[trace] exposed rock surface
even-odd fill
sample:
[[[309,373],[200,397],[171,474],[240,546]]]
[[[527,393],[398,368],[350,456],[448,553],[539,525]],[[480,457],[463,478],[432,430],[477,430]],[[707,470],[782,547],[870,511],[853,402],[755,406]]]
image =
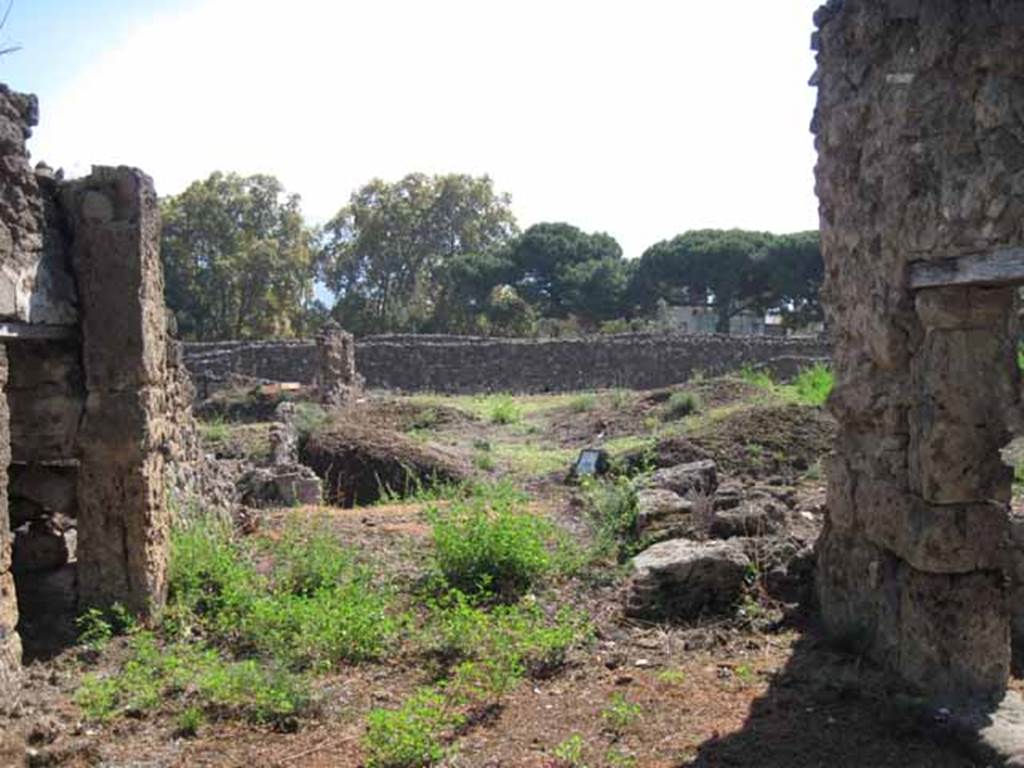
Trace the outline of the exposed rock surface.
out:
[[[711,460],[702,460],[658,470],[653,474],[650,480],[650,486],[668,490],[682,496],[711,496],[718,486],[716,464]]]
[[[751,562],[740,544],[732,541],[697,542],[685,539],[675,539],[655,544],[633,558],[626,602],[627,615],[653,620],[692,619],[706,612],[718,612],[730,608],[742,594]]]
[[[651,543],[684,536],[694,528],[694,502],[689,500],[670,490],[654,488],[640,490],[637,494],[637,510],[636,523],[638,538],[642,541]]]

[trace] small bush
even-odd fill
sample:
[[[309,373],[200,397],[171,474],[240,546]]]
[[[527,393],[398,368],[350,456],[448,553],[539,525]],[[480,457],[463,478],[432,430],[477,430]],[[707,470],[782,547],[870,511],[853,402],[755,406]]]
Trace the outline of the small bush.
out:
[[[569,403],[569,409],[575,413],[581,413],[593,411],[596,408],[597,402],[596,396],[592,394],[584,394],[573,398]]]
[[[775,383],[769,372],[762,368],[755,368],[750,365],[745,365],[739,372],[739,377],[744,381],[756,387],[770,391],[775,388]]]
[[[597,530],[598,547],[601,551],[624,559],[634,554],[638,543],[636,526],[637,514],[637,496],[634,484],[629,478],[620,476],[612,480],[602,480],[588,479],[583,485],[585,507]]]
[[[517,423],[521,420],[522,414],[522,410],[512,397],[507,395],[497,397],[491,404],[488,411],[488,417],[491,423],[504,425]]]
[[[622,389],[616,389],[609,392],[608,397],[608,402],[611,408],[616,411],[620,411],[627,407],[632,399],[629,391]]]
[[[576,733],[571,736],[557,745],[554,751],[554,756],[568,768],[587,768],[584,759],[584,742],[583,738],[580,734]]]
[[[506,601],[517,599],[555,568],[554,546],[557,537],[551,522],[517,508],[519,500],[507,491],[493,490],[488,494],[477,496],[452,506],[443,513],[435,507],[428,512],[433,534],[436,567],[448,587],[458,589],[479,599],[493,597]]]
[[[607,729],[614,734],[620,735],[638,723],[642,713],[642,709],[640,705],[628,701],[622,693],[614,693],[601,713]]]
[[[816,406],[824,405],[834,386],[834,377],[832,371],[826,365],[818,364],[809,368],[805,368],[801,370],[791,385],[794,397],[797,401],[807,405]]]
[[[318,430],[326,424],[329,418],[327,412],[319,404],[308,402],[295,403],[293,423],[300,438],[306,437]]]
[[[198,733],[199,729],[205,720],[204,713],[200,707],[193,705],[183,710],[178,716],[176,720],[177,730],[177,734],[182,737],[188,738],[195,737]]]
[[[675,420],[700,412],[703,406],[700,397],[696,393],[685,391],[673,392],[666,402],[664,412],[664,416],[665,420]]]
[[[368,768],[417,768],[430,765],[442,759],[448,751],[445,747],[446,735],[465,721],[462,715],[453,709],[443,695],[435,689],[429,688],[420,691],[404,702],[400,708],[392,710],[376,709],[370,712],[367,719],[367,731],[363,741]]]

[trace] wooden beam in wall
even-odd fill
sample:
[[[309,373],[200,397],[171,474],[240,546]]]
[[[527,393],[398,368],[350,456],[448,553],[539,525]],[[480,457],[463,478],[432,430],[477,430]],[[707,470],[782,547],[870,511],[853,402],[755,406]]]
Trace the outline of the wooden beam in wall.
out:
[[[995,286],[1024,284],[1024,248],[1003,248],[989,253],[968,255],[932,261],[913,261],[910,266],[910,284],[912,290],[950,286]]]
[[[6,341],[29,340],[54,340],[65,339],[73,337],[77,331],[77,325],[52,325],[12,322],[0,322],[0,342]]]

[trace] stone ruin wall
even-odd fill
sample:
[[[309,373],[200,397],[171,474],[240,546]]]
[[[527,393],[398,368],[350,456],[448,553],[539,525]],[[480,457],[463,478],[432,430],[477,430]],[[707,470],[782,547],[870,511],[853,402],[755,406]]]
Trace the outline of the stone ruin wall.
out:
[[[1005,689],[1011,661],[1011,615],[1022,603],[1007,585],[1018,579],[1008,513],[1012,476],[998,454],[1019,424],[1019,376],[1016,365],[1017,295],[1012,285],[910,288],[911,264],[981,253],[1024,243],[1024,3],[996,0],[834,0],[817,12],[818,103],[813,125],[819,157],[816,173],[826,278],[823,295],[835,341],[836,386],[831,405],[841,428],[829,471],[829,520],[819,544],[818,590],[823,618],[833,634],[855,643],[926,692],[945,697],[996,697]]]
[[[539,392],[621,387],[641,389],[672,385],[699,373],[715,375],[738,370],[746,365],[765,366],[784,378],[792,376],[801,368],[828,359],[829,347],[822,339],[652,334],[626,334],[611,336],[543,340],[421,335],[373,336],[355,340],[356,367],[368,387],[414,392],[474,393],[492,391]],[[317,345],[309,341],[186,343],[185,359],[201,394],[210,394],[233,374],[268,380],[313,384],[319,367]]]
[[[15,93],[0,84],[0,380],[7,397],[0,397],[0,690],[11,680],[20,664],[16,587],[19,570],[46,571],[77,558],[77,591],[84,605],[119,602],[144,615],[163,600],[172,488],[200,492],[203,486],[198,438],[191,415],[192,389],[182,363],[181,346],[168,336],[159,250],[159,213],[151,179],[132,168],[97,168],[86,178],[65,183],[44,167],[31,170],[25,143],[38,117],[35,97]]]

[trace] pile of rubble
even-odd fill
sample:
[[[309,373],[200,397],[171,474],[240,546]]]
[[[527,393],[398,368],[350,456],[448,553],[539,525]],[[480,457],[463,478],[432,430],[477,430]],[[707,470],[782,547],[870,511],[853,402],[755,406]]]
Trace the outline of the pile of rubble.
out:
[[[813,567],[813,546],[823,518],[821,506],[802,500],[795,490],[778,482],[746,486],[735,483],[719,484],[715,461],[705,459],[656,470],[637,493],[636,532],[646,548],[634,557],[626,595],[626,614],[652,621],[690,620],[702,615],[731,611],[751,587],[760,586],[771,597],[791,604],[809,597]]]

